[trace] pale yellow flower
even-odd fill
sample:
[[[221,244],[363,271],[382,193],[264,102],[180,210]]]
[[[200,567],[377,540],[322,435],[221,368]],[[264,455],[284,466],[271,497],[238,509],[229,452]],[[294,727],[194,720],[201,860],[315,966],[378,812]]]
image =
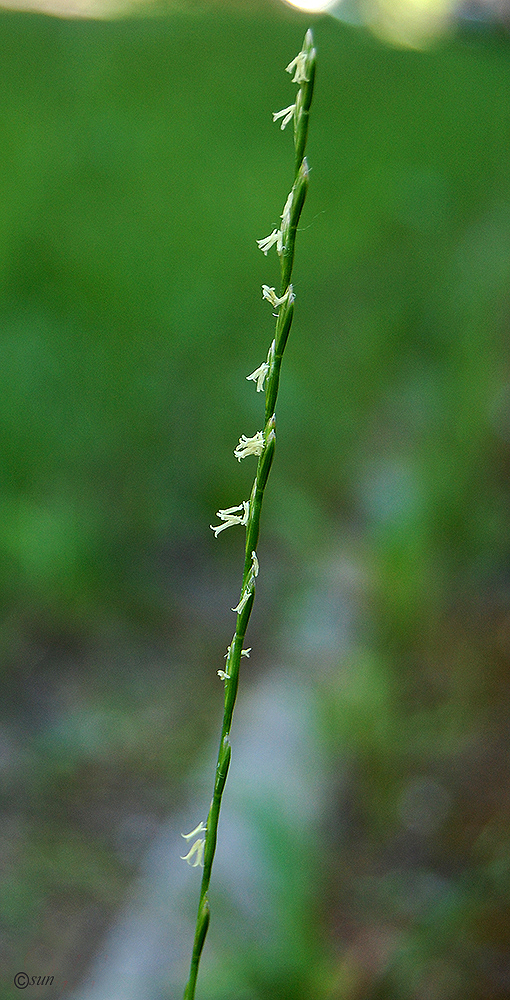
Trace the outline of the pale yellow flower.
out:
[[[203,866],[204,853],[205,847],[205,837],[201,838],[199,837],[193,844],[187,855],[181,857],[181,859],[187,861],[192,867]],[[198,834],[203,832],[206,833],[207,828],[201,821],[195,829],[188,834],[180,834],[186,840],[190,840]]]
[[[255,579],[258,575],[259,571],[259,563],[255,551],[252,551],[252,562],[248,579],[244,588],[243,589],[240,601],[237,607],[230,609],[240,615],[253,591]],[[247,652],[251,651],[251,647]]]
[[[301,50],[296,57],[292,60],[286,68],[286,71],[290,73],[294,72],[294,76],[292,82],[300,84],[304,82],[309,82],[309,78],[306,73],[307,53]]]
[[[276,113],[272,113],[273,117],[273,122],[275,122],[281,118],[284,118],[280,127],[283,131],[286,126],[295,114],[296,104],[292,104],[291,106],[287,107]]]
[[[256,241],[259,247],[266,256],[267,256],[268,251],[272,246],[276,244],[278,253],[280,256],[283,252],[283,236],[280,229],[274,229],[272,233],[267,237]]]
[[[241,435],[239,442],[234,451],[234,456],[240,461],[247,456],[252,455],[260,456],[265,446],[263,431],[259,431],[252,437],[246,437],[245,435]],[[218,512],[219,517],[222,512]]]
[[[282,221],[282,233],[287,235],[290,224],[290,218],[293,199],[293,190],[291,190],[286,201],[281,217]]]
[[[251,380],[256,381],[257,388],[257,392],[263,391],[264,381],[268,373],[269,369],[269,365],[267,362],[263,362],[253,373],[246,377],[247,380]]]
[[[243,501],[241,505],[216,512],[216,516],[226,523],[215,526],[209,525],[216,538],[219,533],[229,527],[237,524],[246,525],[249,517],[249,501]],[[242,515],[237,514],[238,511],[243,511]]]
[[[289,286],[283,296],[279,297],[276,295],[276,291],[274,287],[270,287],[264,284],[262,287],[262,298],[270,302],[273,307],[277,308],[284,303],[292,292],[292,285]]]

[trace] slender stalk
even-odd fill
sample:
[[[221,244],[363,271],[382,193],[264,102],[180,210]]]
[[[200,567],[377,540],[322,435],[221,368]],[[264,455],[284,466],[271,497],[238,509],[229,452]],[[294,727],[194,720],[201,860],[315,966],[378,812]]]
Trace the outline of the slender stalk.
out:
[[[210,913],[207,895],[216,845],[220,808],[231,757],[230,732],[237,691],[243,644],[255,596],[255,581],[258,574],[257,546],[261,511],[265,489],[274,454],[276,439],[276,423],[275,412],[282,358],[293,319],[294,297],[291,281],[296,233],[308,186],[308,167],[305,155],[309,113],[313,92],[315,69],[315,51],[310,29],[305,36],[302,50],[287,68],[298,88],[295,104],[273,115],[274,122],[282,118],[282,130],[293,117],[294,123],[295,167],[293,184],[282,214],[280,228],[264,240],[257,241],[261,250],[266,254],[272,245],[276,245],[281,267],[281,289],[279,298],[274,289],[263,285],[263,297],[278,309],[274,339],[268,352],[267,361],[248,378],[257,381],[257,392],[266,384],[265,427],[251,439],[242,437],[234,453],[239,460],[250,454],[258,454],[258,465],[249,501],[217,514],[225,524],[213,527],[215,535],[232,524],[240,523],[246,527],[245,558],[240,600],[236,610],[237,618],[235,632],[227,653],[225,671],[218,671],[225,684],[224,710],[213,795],[205,828],[201,823],[186,839],[204,830],[206,838],[197,840],[186,857],[189,862],[195,857],[194,865],[200,864],[203,855],[203,872],[189,978],[183,1000],[194,1000],[200,959],[209,924]]]

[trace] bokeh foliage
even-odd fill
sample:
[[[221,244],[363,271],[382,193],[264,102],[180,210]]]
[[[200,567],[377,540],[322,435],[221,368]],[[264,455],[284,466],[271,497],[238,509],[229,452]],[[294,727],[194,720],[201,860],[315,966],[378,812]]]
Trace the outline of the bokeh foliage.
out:
[[[291,100],[283,68],[308,23],[297,13],[263,2],[232,10],[190,5],[170,15],[105,22],[81,22],[2,13],[0,51],[2,205],[0,211],[1,349],[0,381],[2,650],[5,693],[3,789],[6,857],[16,843],[5,894],[6,982],[14,946],[45,936],[55,950],[54,912],[95,911],[99,928],[111,915],[132,872],[132,859],[116,852],[112,830],[133,802],[150,816],[162,816],[177,799],[202,733],[215,724],[207,714],[218,650],[230,627],[228,591],[217,601],[218,581],[237,552],[235,537],[216,545],[208,528],[215,510],[242,501],[252,474],[231,457],[239,435],[259,429],[260,404],[245,376],[264,359],[273,326],[259,285],[276,283],[277,263],[260,255],[255,242],[277,225],[291,168],[291,138],[270,123],[270,115]],[[509,43],[505,34],[460,34],[426,53],[386,48],[362,31],[320,18],[315,26],[320,63],[310,142],[311,185],[295,271],[296,313],[279,402],[279,444],[261,542],[297,574],[280,574],[279,607],[290,607],[299,594],[299,569],[336,544],[354,554],[363,576],[357,642],[318,683],[319,712],[331,765],[349,760],[349,791],[338,796],[342,838],[325,835],[330,885],[317,920],[328,943],[302,973],[299,951],[307,934],[299,932],[287,990],[271,980],[272,966],[254,972],[248,996],[374,998],[485,998],[505,995],[510,976],[508,834],[509,491],[508,296],[510,273]],[[95,942],[84,923],[58,959],[64,971]],[[98,805],[116,790],[115,817]],[[267,611],[274,632],[282,612]]]

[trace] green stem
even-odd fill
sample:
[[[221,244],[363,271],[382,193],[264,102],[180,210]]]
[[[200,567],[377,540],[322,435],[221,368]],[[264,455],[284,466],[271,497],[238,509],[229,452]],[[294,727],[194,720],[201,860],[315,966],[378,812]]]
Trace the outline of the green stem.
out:
[[[280,258],[281,270],[281,295],[286,297],[280,308],[276,323],[275,338],[270,354],[269,369],[266,381],[266,397],[264,437],[264,447],[260,456],[250,498],[249,516],[246,526],[246,547],[241,594],[235,632],[226,661],[224,712],[216,769],[214,789],[207,820],[204,853],[204,863],[189,979],[184,994],[184,1000],[194,1000],[200,959],[208,928],[210,914],[207,896],[216,846],[220,808],[231,757],[230,732],[237,691],[243,643],[255,596],[255,568],[254,555],[258,541],[261,509],[265,490],[274,454],[276,438],[275,425],[275,412],[282,358],[292,322],[294,309],[294,298],[290,282],[293,266],[296,233],[308,186],[308,169],[305,155],[309,110],[312,98],[315,72],[315,52],[311,31],[307,31],[302,50],[296,60],[295,82],[299,85],[296,106],[294,133],[296,160],[294,182],[291,190],[289,216],[282,221],[282,236],[284,243]]]

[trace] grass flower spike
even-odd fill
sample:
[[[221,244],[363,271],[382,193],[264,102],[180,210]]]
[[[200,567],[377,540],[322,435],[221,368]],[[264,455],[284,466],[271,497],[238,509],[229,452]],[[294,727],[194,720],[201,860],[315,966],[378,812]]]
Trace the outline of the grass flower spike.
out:
[[[266,256],[270,248],[276,244],[278,254],[281,255],[283,251],[283,236],[280,229],[274,229],[272,233],[267,237],[256,241],[259,247]]]
[[[259,570],[259,563],[255,551],[253,551],[250,573],[246,583],[243,588],[243,592],[239,604],[231,610],[240,614],[243,610],[249,599],[252,595],[254,591],[255,578],[258,576]],[[241,655],[249,655],[251,648],[247,651],[241,651]]]
[[[292,189],[289,195],[285,204],[283,212],[281,216],[282,222],[282,233],[285,239],[286,238],[290,228],[292,203],[293,203],[294,190]]]
[[[313,37],[310,29],[306,32],[303,48],[293,60],[289,64],[286,68],[286,72],[291,73],[294,71],[293,83],[301,84],[310,82],[309,69],[310,63],[312,62],[311,53],[313,53],[313,63],[315,63],[315,51],[313,48]]]
[[[181,860],[184,860],[193,867],[203,866],[205,839],[199,837],[193,844],[187,855],[181,856]],[[206,833],[206,826],[201,821],[195,829],[188,834],[180,834],[185,840],[189,840],[202,832]]]
[[[181,860],[184,860],[193,867],[203,866],[203,862],[205,845],[205,838],[200,838],[195,841],[187,855],[181,856]]]
[[[264,436],[262,431],[258,431],[253,437],[249,438],[242,434],[234,452],[234,456],[240,461],[244,458],[252,454],[257,456],[261,455],[265,445]]]
[[[290,73],[295,69],[295,74],[292,81],[294,83],[302,83],[309,82],[306,73],[306,53],[302,51],[289,64],[286,68],[286,71]]]
[[[253,585],[249,586],[247,585],[244,589],[240,600],[237,606],[231,609],[234,613],[241,614],[249,600],[252,594],[253,589]]]
[[[227,649],[225,669],[216,670],[224,685],[224,710],[212,798],[206,823],[184,836],[187,841],[197,837],[184,859],[194,867],[203,866],[200,894],[189,976],[183,1000],[194,1000],[200,960],[210,918],[208,893],[216,844],[220,809],[231,758],[230,732],[238,685],[241,659],[250,655],[251,648],[242,648],[255,596],[255,581],[259,574],[259,564],[256,552],[263,498],[276,446],[276,407],[282,359],[293,318],[294,296],[291,280],[293,267],[296,233],[308,186],[308,166],[305,156],[309,111],[312,99],[315,70],[315,54],[312,33],[308,30],[301,50],[285,69],[293,75],[292,83],[299,85],[295,103],[273,114],[273,121],[281,121],[281,130],[294,118],[294,142],[295,154],[294,177],[281,217],[281,227],[273,230],[269,237],[256,241],[265,256],[275,244],[280,260],[281,283],[279,295],[274,286],[262,285],[262,297],[275,308],[276,329],[265,361],[245,379],[256,382],[257,392],[265,391],[264,427],[252,437],[241,436],[233,455],[240,461],[251,454],[259,459],[250,498],[238,506],[218,511],[217,516],[222,523],[211,527],[216,537],[228,527],[239,524],[245,527],[245,555],[239,602],[233,610],[237,615],[235,633]]]
[[[274,287],[270,287],[264,284],[262,287],[262,297],[273,305],[274,308],[277,308],[285,302],[290,295],[292,295],[292,284],[288,287],[284,295],[280,297],[276,296],[276,291]]]
[[[282,118],[283,120],[280,127],[283,132],[286,126],[293,117],[295,113],[296,108],[296,104],[293,104],[286,108],[285,108],[278,112],[273,112],[273,123]]]
[[[248,648],[241,651],[241,656],[248,657],[248,659],[251,651],[251,647]],[[227,653],[226,653],[224,658],[228,658],[229,654],[230,656],[231,647],[232,646],[228,646],[227,649]]]
[[[216,516],[226,523],[216,526],[209,525],[216,538],[219,533],[227,528],[236,524],[246,525],[249,514],[249,501],[244,501],[241,505],[216,512]],[[242,510],[242,515],[235,513]]]
[[[221,669],[217,670],[218,676],[224,681],[230,678],[230,674],[226,671]],[[242,649],[241,653],[241,657],[245,657],[249,658],[251,650],[251,647],[246,649]],[[225,656],[226,660],[230,656],[231,646],[228,646]]]
[[[269,370],[269,365],[267,362],[263,362],[253,373],[246,377],[247,380],[251,380],[256,381],[257,388],[257,392],[263,391],[264,382]]]

